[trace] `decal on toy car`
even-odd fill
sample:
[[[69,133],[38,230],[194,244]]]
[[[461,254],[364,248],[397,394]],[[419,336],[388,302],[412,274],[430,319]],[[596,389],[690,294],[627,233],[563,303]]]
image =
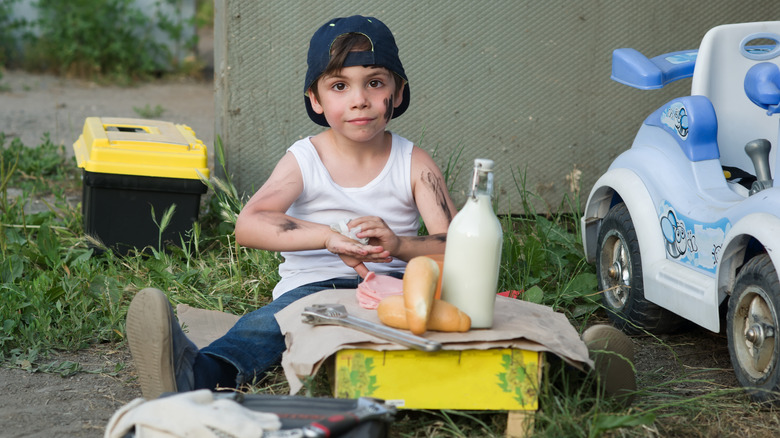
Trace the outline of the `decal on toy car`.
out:
[[[680,102],[675,102],[664,110],[661,116],[661,123],[668,127],[677,133],[682,140],[686,139],[688,135],[689,124],[688,113],[684,105]]]
[[[667,255],[671,258],[694,267],[715,273],[722,245],[726,234],[731,227],[729,221],[725,218],[713,223],[705,223],[699,222],[678,213],[674,209],[668,202],[664,201],[660,207],[659,221],[664,238]]]

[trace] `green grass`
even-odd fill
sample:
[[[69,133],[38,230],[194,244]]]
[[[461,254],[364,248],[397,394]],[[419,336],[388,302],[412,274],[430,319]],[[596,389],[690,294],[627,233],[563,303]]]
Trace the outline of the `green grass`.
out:
[[[80,206],[68,203],[68,187],[73,192],[80,190],[79,173],[73,161],[65,159],[61,151],[47,140],[37,147],[27,149],[17,139],[9,142],[1,134],[2,148],[0,158],[0,296],[4,305],[0,308],[0,359],[37,354],[55,349],[71,350],[85,348],[97,342],[122,342],[124,332],[124,317],[129,300],[138,289],[153,285],[166,291],[176,301],[203,307],[242,313],[270,300],[270,291],[277,278],[276,269],[279,259],[275,254],[238,248],[232,241],[232,223],[224,221],[224,212],[214,211],[225,202],[221,193],[210,195],[198,226],[193,228],[179,246],[171,246],[169,251],[163,251],[159,244],[148,252],[119,257],[108,251],[98,254],[93,244],[83,234]],[[52,211],[31,212],[26,207],[32,198],[48,200]],[[220,234],[199,231],[214,230]]]
[[[99,252],[83,233],[81,207],[67,200],[81,189],[80,173],[72,159],[66,159],[63,148],[44,138],[38,147],[27,147],[0,134],[0,335],[0,365],[68,375],[85,371],[76,363],[52,363],[48,356],[55,351],[74,351],[106,343],[125,349],[125,319],[128,303],[137,291],[150,285],[162,289],[175,303],[186,303],[196,307],[244,314],[270,301],[280,259],[276,253],[242,248],[235,243],[232,226],[245,200],[238,195],[230,180],[209,179],[209,193],[203,197],[200,220],[178,245],[163,248],[161,241],[146,251],[121,257],[109,251]],[[708,430],[722,430],[724,419],[734,417],[734,432],[743,421],[738,415],[763,416],[763,409],[750,405],[740,390],[716,388],[692,395],[679,395],[674,385],[702,382],[694,372],[677,376],[645,376],[637,401],[630,409],[614,405],[597,391],[592,376],[574,372],[570,367],[553,361],[546,369],[533,436],[653,436],[654,431],[669,435],[704,436]],[[561,202],[561,213],[537,214],[533,207],[539,201],[528,190],[521,170],[515,171],[516,191],[526,215],[502,218],[505,234],[499,289],[524,291],[520,298],[546,305],[566,314],[578,329],[600,317],[594,269],[584,262],[579,234],[578,192]],[[507,413],[443,411],[401,411],[392,429],[393,436],[413,437],[436,436],[503,436]],[[288,387],[280,370],[247,388],[251,392],[285,394]],[[327,376],[319,375],[305,383],[307,395],[328,396]],[[442,166],[451,179],[461,171],[456,154]],[[50,208],[38,213],[26,208],[32,199],[45,199]],[[216,149],[218,162],[225,165],[220,143]],[[759,424],[767,429],[776,416]],[[687,419],[697,417],[699,427]],[[165,226],[165,212],[158,224]],[[459,182],[449,180],[450,188]]]

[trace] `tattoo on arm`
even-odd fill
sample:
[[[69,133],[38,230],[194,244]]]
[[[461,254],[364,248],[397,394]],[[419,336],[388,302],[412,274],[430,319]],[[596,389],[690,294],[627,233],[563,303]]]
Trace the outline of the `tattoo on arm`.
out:
[[[282,233],[283,232],[293,231],[300,228],[300,226],[296,223],[291,220],[287,219],[284,222],[279,225],[279,229]]]
[[[447,190],[443,181],[441,178],[437,178],[432,172],[428,171],[421,174],[421,180],[434,194],[437,202],[450,223],[452,220],[452,212],[451,212],[447,202]]]
[[[446,242],[446,234],[442,233],[442,234],[429,235],[425,236],[416,236],[411,239],[415,241],[421,242],[429,240],[435,240],[441,242]]]

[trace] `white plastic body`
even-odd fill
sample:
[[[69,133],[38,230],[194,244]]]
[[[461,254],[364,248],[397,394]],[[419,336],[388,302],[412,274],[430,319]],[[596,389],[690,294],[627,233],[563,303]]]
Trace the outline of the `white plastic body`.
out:
[[[758,138],[767,138],[772,144],[770,166],[774,177],[780,168],[776,165],[780,116],[770,116],[746,97],[743,87],[745,72],[759,61],[780,64],[780,58],[757,60],[745,58],[738,50],[741,42],[764,33],[780,34],[780,22],[721,25],[707,33],[702,41],[693,76],[692,95],[702,95],[711,99],[717,118],[717,140],[720,158],[692,161],[683,153],[678,142],[668,131],[656,126],[642,125],[630,149],[621,154],[598,180],[589,194],[582,220],[582,238],[587,259],[594,263],[598,249],[598,237],[601,221],[614,203],[624,201],[635,227],[641,255],[645,298],[711,331],[720,332],[720,304],[732,291],[738,269],[745,261],[745,255],[765,250],[776,267],[780,267],[780,188],[769,188],[749,197],[747,188],[726,181],[721,166],[735,166],[754,174],[752,162],[744,151],[745,143]]]
[[[492,328],[502,247],[503,235],[501,225],[493,210],[489,194],[479,194],[475,197],[469,197],[464,206],[451,223],[448,230],[442,278],[442,299],[456,306],[471,317],[471,328]]]

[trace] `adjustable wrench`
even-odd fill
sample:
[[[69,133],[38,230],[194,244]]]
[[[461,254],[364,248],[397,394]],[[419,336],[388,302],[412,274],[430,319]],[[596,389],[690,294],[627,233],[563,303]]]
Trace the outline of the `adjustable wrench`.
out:
[[[387,326],[375,323],[349,315],[344,305],[338,304],[319,304],[305,308],[301,315],[303,322],[314,325],[338,325],[355,329],[392,342],[421,351],[433,352],[441,349],[441,343],[410,334]]]

